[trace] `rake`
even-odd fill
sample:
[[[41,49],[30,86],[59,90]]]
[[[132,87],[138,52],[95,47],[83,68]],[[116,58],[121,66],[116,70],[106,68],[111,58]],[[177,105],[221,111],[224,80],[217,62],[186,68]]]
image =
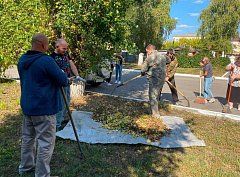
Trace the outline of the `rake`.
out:
[[[169,81],[165,81],[174,88],[179,94],[183,96],[184,100],[185,98],[188,104],[188,107],[190,107],[190,102],[188,98],[179,90],[170,82]]]
[[[66,95],[63,87],[61,87],[61,91],[64,101],[68,114],[69,117],[72,125],[73,129],[77,142],[80,153],[80,158],[81,160],[84,156],[81,148],[80,143],[77,132],[73,119],[71,113],[70,109],[68,105]]]
[[[128,83],[136,79],[141,77],[141,75],[138,75],[136,76],[131,79],[127,80],[127,81],[116,86],[114,88],[111,93],[111,96],[117,88],[127,84]]]

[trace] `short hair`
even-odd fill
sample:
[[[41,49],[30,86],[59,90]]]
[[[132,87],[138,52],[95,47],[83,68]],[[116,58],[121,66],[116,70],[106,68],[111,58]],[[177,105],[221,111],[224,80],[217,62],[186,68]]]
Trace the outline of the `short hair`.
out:
[[[145,48],[148,50],[156,50],[156,46],[155,46],[151,44],[150,44]]]
[[[240,62],[240,55],[236,56],[235,62],[236,61]]]
[[[55,47],[57,47],[62,44],[68,44],[65,39],[61,38],[60,38],[56,40],[55,43]]]
[[[36,33],[38,34],[33,35],[31,42],[32,45],[34,45],[40,42],[40,43],[44,44],[48,43],[48,39],[47,36],[41,33]]]
[[[208,64],[210,60],[209,58],[205,56],[203,59],[204,62],[205,60]]]
[[[175,54],[175,50],[171,48],[167,50],[167,54],[173,54],[174,55]]]

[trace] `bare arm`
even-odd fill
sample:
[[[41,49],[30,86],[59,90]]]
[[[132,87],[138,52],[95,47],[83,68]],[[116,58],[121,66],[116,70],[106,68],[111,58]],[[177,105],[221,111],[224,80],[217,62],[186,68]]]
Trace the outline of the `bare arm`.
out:
[[[71,70],[75,76],[79,76],[79,74],[77,68],[72,60],[69,60],[70,65],[71,69]]]
[[[208,71],[205,71],[202,76],[207,76],[208,75]]]
[[[230,64],[226,66],[226,71],[232,71],[234,67],[232,64]]]

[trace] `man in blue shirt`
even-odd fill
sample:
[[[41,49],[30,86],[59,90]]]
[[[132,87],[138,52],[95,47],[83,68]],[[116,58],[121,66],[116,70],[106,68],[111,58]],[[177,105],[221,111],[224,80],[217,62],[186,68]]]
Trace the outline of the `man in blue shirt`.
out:
[[[42,34],[37,34],[32,37],[32,45],[31,49],[21,56],[18,63],[18,71],[20,76],[21,92],[21,99],[20,103],[24,116],[23,120],[22,133],[21,156],[21,161],[19,167],[19,173],[21,174],[35,171],[35,177],[43,177],[41,176],[50,177],[50,162],[54,148],[55,143],[56,121],[56,113],[60,111],[62,108],[60,97],[60,87],[67,86],[69,81],[66,75],[58,66],[52,57],[45,54],[48,49],[48,38]],[[38,145],[37,152],[37,156],[36,153],[36,144]]]

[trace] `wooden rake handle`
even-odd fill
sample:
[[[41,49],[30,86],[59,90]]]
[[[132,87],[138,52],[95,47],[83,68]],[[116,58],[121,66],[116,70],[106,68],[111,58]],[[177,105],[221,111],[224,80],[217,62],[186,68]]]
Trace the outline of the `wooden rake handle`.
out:
[[[170,85],[180,94],[185,98],[188,104],[188,107],[190,107],[190,102],[185,95],[174,86],[171,82],[167,81],[166,82]]]

